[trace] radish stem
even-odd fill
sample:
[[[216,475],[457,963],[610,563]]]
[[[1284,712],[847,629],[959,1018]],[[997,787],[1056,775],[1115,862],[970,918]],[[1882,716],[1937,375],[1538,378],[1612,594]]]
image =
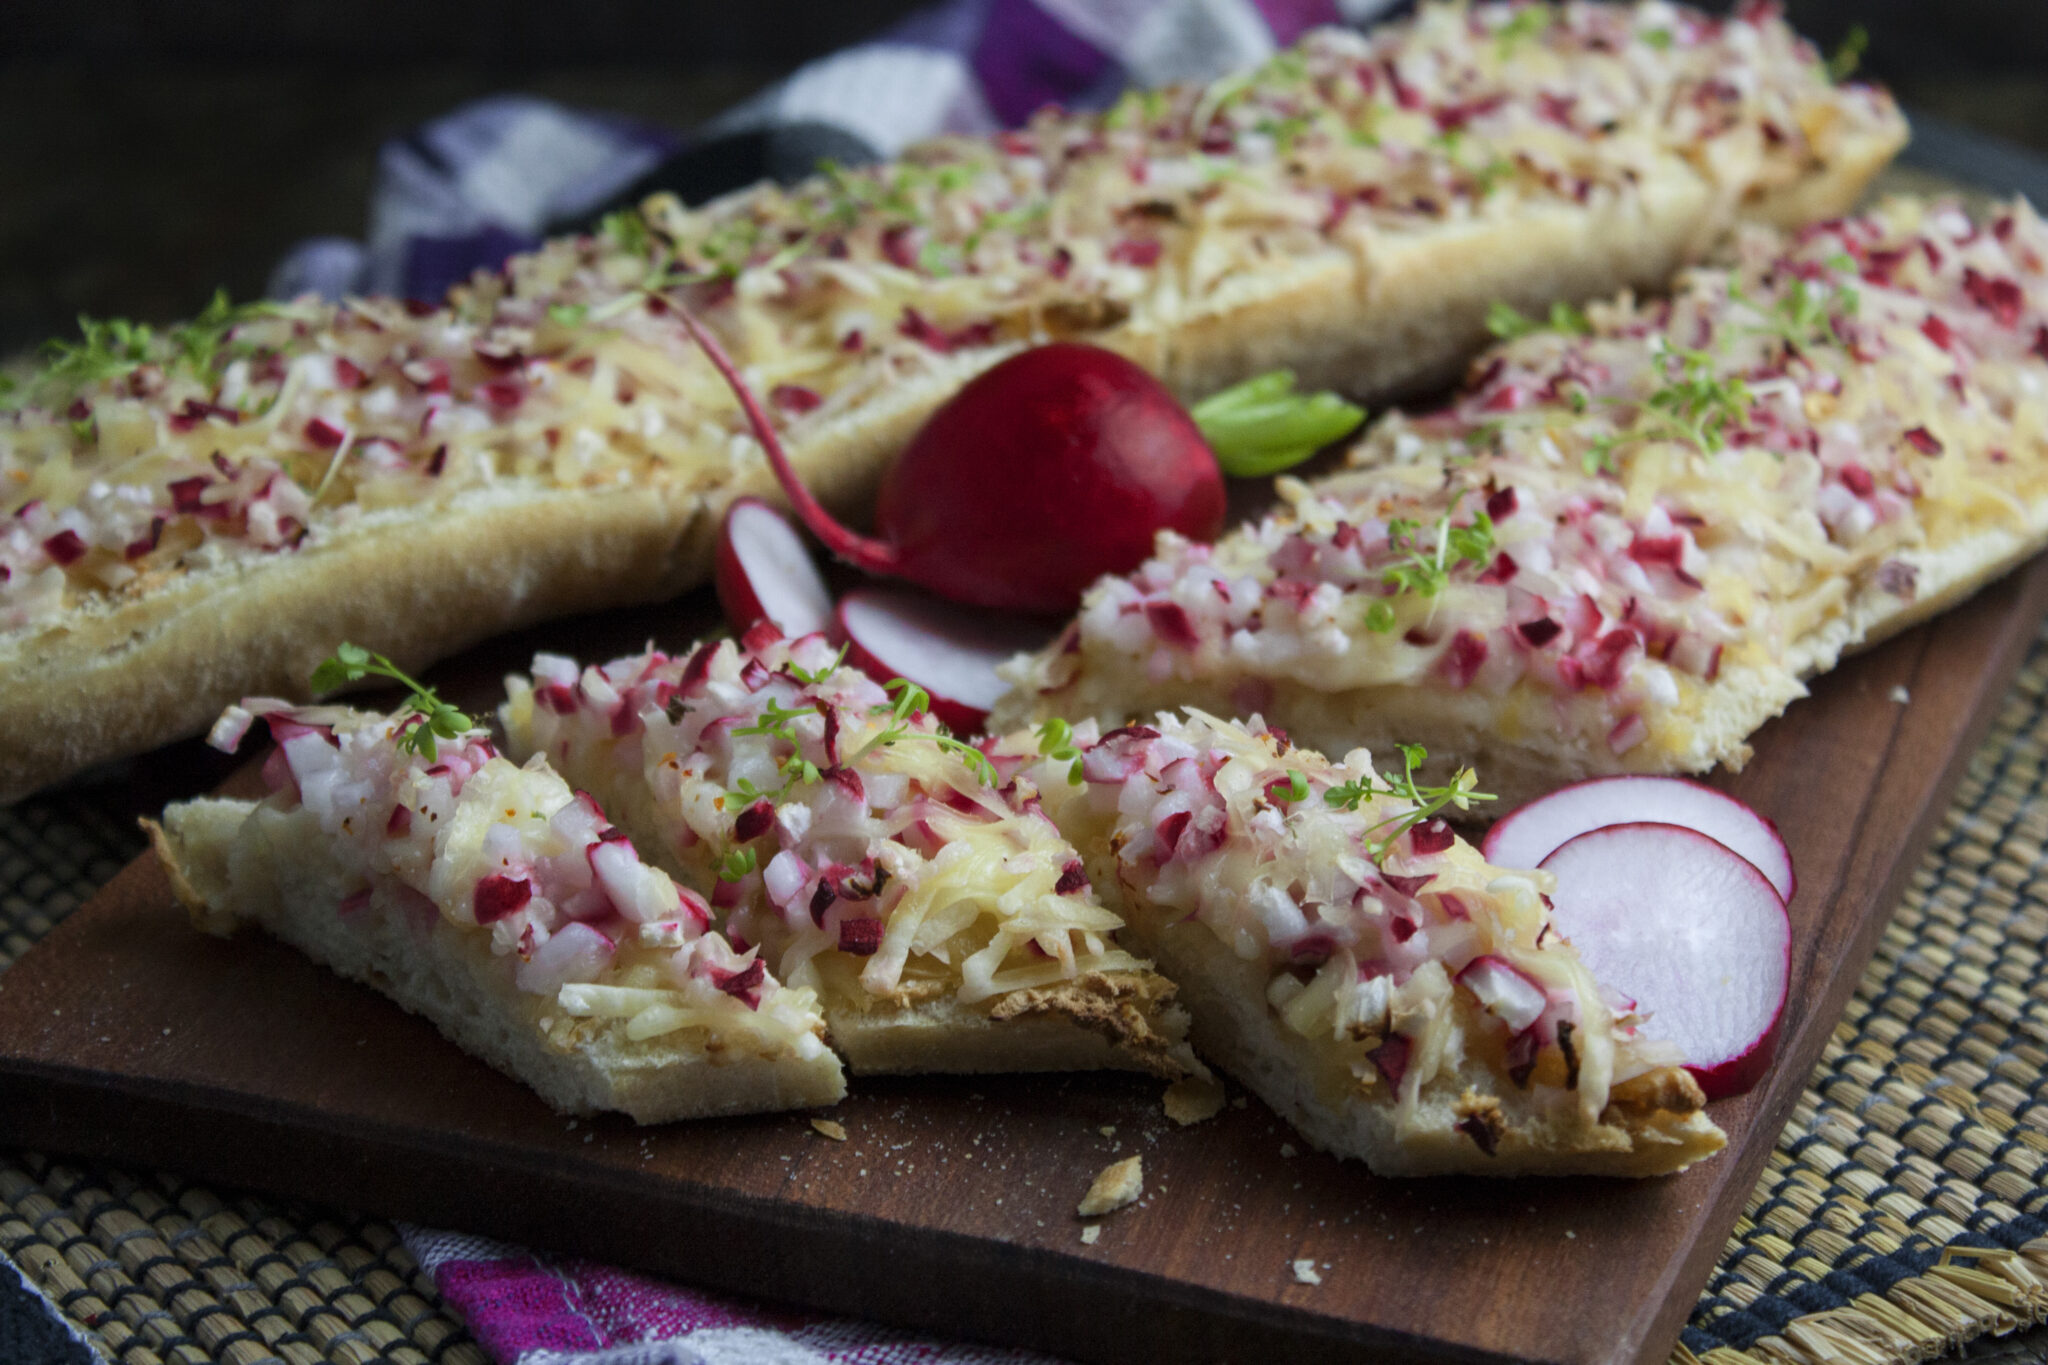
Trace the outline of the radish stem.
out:
[[[842,525],[811,495],[798,476],[776,432],[732,359],[703,325],[687,310],[677,307],[678,317],[734,394],[766,454],[769,464],[799,518],[833,556],[868,572],[893,575],[900,571],[898,547],[855,533]]]

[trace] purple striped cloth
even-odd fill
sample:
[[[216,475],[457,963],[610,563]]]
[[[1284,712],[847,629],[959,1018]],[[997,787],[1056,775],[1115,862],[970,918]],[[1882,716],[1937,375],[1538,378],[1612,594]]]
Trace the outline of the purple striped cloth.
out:
[[[807,121],[841,128],[884,157],[934,133],[988,131],[1017,124],[1048,102],[1076,108],[1101,106],[1127,85],[1207,78],[1258,61],[1317,23],[1363,21],[1392,6],[1392,0],[948,0],[865,44],[816,61],[697,133],[700,139]],[[383,148],[367,242],[322,239],[302,244],[277,268],[272,294],[372,292],[432,298],[479,266],[492,266],[616,196],[682,145],[677,135],[620,119],[510,96],[469,105]],[[571,1258],[554,1257],[474,1236],[403,1226],[407,1246],[481,1344],[504,1365],[1012,1365],[1045,1359],[1028,1353],[941,1342],[864,1322],[775,1309]]]
[[[938,132],[975,133],[1015,125],[1048,102],[1083,109],[1107,104],[1126,86],[1208,78],[1259,61],[1315,24],[1364,21],[1396,6],[1397,0],[951,0],[916,14],[870,42],[817,60],[694,134],[692,143],[781,125],[822,124],[841,131],[883,158]],[[370,294],[436,299],[451,285],[586,218],[686,144],[677,133],[613,115],[573,110],[533,97],[504,96],[471,103],[382,147],[365,241],[327,236],[301,243],[280,262],[268,283],[271,296]]]

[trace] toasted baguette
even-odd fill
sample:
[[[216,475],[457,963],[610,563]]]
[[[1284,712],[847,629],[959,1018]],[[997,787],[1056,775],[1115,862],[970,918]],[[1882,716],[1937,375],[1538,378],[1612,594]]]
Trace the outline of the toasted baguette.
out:
[[[1331,790],[1372,776],[1371,756],[1358,750],[1336,765],[1265,730],[1188,712],[1099,737],[1090,723],[1074,731],[1086,780],[1072,785],[1063,761],[1036,768],[1046,809],[1090,856],[1090,873],[1128,920],[1126,934],[1174,980],[1191,1012],[1196,1046],[1327,1152],[1365,1161],[1377,1175],[1657,1175],[1682,1169],[1725,1144],[1674,1049],[1645,1036],[1639,1020],[1615,1014],[1577,956],[1549,924],[1544,874],[1510,874],[1490,867],[1435,819],[1415,827],[1413,806],[1379,796],[1347,810],[1325,799]],[[1481,967],[1517,978],[1536,1005],[1488,1001]],[[1028,736],[998,750],[1036,756]]]
[[[512,678],[500,717],[513,755],[539,755],[597,799],[651,860],[727,909],[726,932],[758,947],[779,979],[816,990],[830,1039],[855,1073],[1134,1069],[1173,1079],[1203,1071],[1185,1045],[1187,1021],[1167,980],[1114,945],[1116,925],[1085,884],[1065,886],[1080,856],[1018,798],[944,746],[929,715],[894,717],[889,693],[838,658],[820,635],[787,642],[763,622],[739,642],[709,642],[683,657],[652,652],[582,669],[557,655],[536,658],[533,678]],[[981,973],[973,969],[999,935],[1017,940]],[[769,791],[771,772],[784,780],[773,797],[736,797],[748,785]],[[922,925],[948,917],[954,928],[926,943]],[[749,866],[737,876],[725,869],[736,854]],[[769,707],[792,719],[779,734]]]
[[[200,922],[221,929],[252,922],[343,977],[362,983],[430,1022],[462,1049],[528,1086],[558,1112],[580,1115],[617,1110],[642,1123],[830,1105],[845,1097],[845,1083],[831,1054],[805,1059],[790,1053],[762,1055],[707,1047],[708,1038],[673,1035],[634,1041],[623,1020],[564,1021],[550,1001],[516,989],[484,940],[437,921],[424,932],[385,888],[345,917],[338,910],[358,881],[308,821],[264,819],[249,801],[203,799],[169,807],[162,823],[144,823],[181,901]]]
[[[1633,11],[1586,5],[1510,54],[1504,8],[1436,9],[1366,39],[1324,32],[1250,81],[1164,94],[1157,127],[1130,115],[1046,117],[1022,133],[934,144],[899,166],[744,194],[693,213],[665,200],[597,237],[559,243],[476,282],[424,318],[385,300],[216,317],[124,356],[39,377],[0,447],[14,521],[0,561],[0,801],[96,763],[194,730],[235,695],[285,692],[342,632],[415,667],[495,632],[561,613],[668,596],[704,578],[716,519],[734,496],[770,491],[767,472],[720,386],[667,314],[679,302],[700,312],[763,384],[784,392],[795,464],[830,506],[854,512],[914,425],[974,373],[1031,341],[1082,336],[1131,355],[1189,398],[1276,365],[1373,401],[1447,378],[1481,336],[1485,308],[1501,298],[1531,308],[1659,282],[1743,217],[1785,225],[1844,210],[1904,139],[1886,96],[1830,86],[1779,20],[1711,22],[1682,11],[1655,48]],[[1298,69],[1350,80],[1284,158],[1258,124],[1299,104]],[[1612,119],[1595,132],[1540,102],[1563,91]],[[1472,68],[1480,85],[1410,96],[1441,65]],[[1003,225],[990,226],[980,175],[1002,182]],[[938,264],[909,259],[901,231],[923,232]]]
[[[457,1045],[526,1084],[562,1113],[622,1112],[641,1123],[830,1104],[845,1096],[844,1078],[808,992],[786,992],[756,964],[748,966],[718,935],[691,927],[706,908],[611,844],[602,813],[541,766],[516,771],[479,738],[465,737],[433,762],[397,746],[401,719],[271,708],[289,727],[273,763],[278,790],[264,802],[207,798],[173,805],[145,828],[178,896],[200,928],[223,935],[254,923],[341,975],[366,984],[433,1023]],[[579,966],[547,958],[576,931],[606,950]],[[527,897],[483,922],[491,884],[512,878]]]
[[[1669,304],[1621,300],[1593,311],[1584,335],[1539,331],[1481,357],[1469,388],[1441,414],[1383,420],[1351,455],[1352,469],[1309,486],[1283,481],[1283,509],[1207,548],[1165,538],[1153,563],[1092,588],[1079,621],[1056,646],[1011,668],[1018,688],[995,709],[998,726],[1052,713],[1111,724],[1171,703],[1259,712],[1303,742],[1330,748],[1418,741],[1441,760],[1477,765],[1487,788],[1513,803],[1586,775],[1740,768],[1752,734],[1844,655],[1930,617],[2047,546],[2048,230],[2023,202],[1977,227],[1953,207],[1900,198],[1792,241],[1752,232],[1723,269],[1690,273]]]

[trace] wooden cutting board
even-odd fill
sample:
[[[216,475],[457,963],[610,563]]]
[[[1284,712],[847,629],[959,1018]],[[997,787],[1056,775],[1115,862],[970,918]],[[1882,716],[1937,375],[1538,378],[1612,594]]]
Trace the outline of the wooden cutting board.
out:
[[[369,990],[343,982],[260,934],[221,942],[187,928],[158,867],[145,856],[0,977],[0,1140],[65,1153],[107,1157],[615,1261],[716,1287],[1100,1362],[1406,1360],[1662,1363],[1694,1302],[1955,783],[2048,608],[2048,561],[2041,561],[1951,614],[1846,664],[1759,736],[1751,768],[1722,783],[1777,820],[1797,859],[1793,984],[1779,1063],[1756,1093],[1713,1106],[1732,1146],[1684,1176],[1652,1181],[1385,1181],[1312,1152],[1255,1100],[1184,1130],[1163,1118],[1157,1082],[1111,1075],[855,1080],[854,1096],[832,1112],[848,1140],[823,1139],[800,1113],[641,1130],[620,1119],[570,1123]],[[457,696],[481,701],[536,642],[597,658],[647,637],[684,641],[710,610],[701,600],[684,613],[617,613],[494,644],[442,674]],[[1133,1152],[1144,1156],[1146,1195],[1084,1246],[1073,1208],[1098,1168]],[[1312,1259],[1323,1283],[1298,1284],[1291,1263]]]

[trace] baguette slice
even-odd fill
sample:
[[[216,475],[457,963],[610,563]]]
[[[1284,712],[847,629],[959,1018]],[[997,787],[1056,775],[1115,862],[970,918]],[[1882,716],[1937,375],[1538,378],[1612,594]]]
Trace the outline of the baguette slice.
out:
[[[1126,935],[1179,984],[1201,1053],[1243,1082],[1322,1150],[1365,1161],[1377,1175],[1657,1175],[1683,1169],[1725,1145],[1676,1049],[1643,1037],[1549,923],[1547,874],[1492,869],[1437,816],[1422,821],[1412,802],[1365,794],[1347,808],[1330,804],[1329,792],[1385,791],[1363,749],[1336,763],[1290,744],[1257,720],[1231,724],[1194,711],[1098,736],[1091,722],[1073,731],[1083,781],[1073,784],[1064,761],[1033,767],[1045,808],[1090,859],[1091,875],[1127,919]],[[999,744],[998,756],[1038,757],[1026,735]]]
[[[699,312],[783,411],[794,458],[813,490],[841,512],[857,508],[916,423],[969,377],[1024,344],[1087,337],[1131,355],[1191,398],[1275,365],[1371,401],[1448,378],[1481,339],[1486,305],[1503,298],[1529,308],[1662,282],[1741,217],[1788,224],[1844,210],[1905,138],[1898,111],[1881,91],[1830,85],[1811,49],[1761,6],[1727,21],[1672,7],[1576,4],[1560,9],[1439,6],[1367,36],[1323,30],[1257,70],[1210,85],[1134,95],[1106,115],[1045,115],[1017,133],[933,143],[892,166],[825,174],[788,191],[767,186],[691,212],[669,200],[511,262],[429,309],[384,299],[219,308],[163,334],[102,323],[26,386],[0,432],[0,801],[89,765],[199,730],[234,696],[293,689],[343,632],[411,668],[504,629],[601,605],[656,600],[703,580],[722,507],[771,481],[725,390],[676,323],[678,305]]]
[[[813,992],[781,986],[753,953],[740,953],[709,927],[709,907],[640,860],[591,799],[574,792],[542,762],[517,768],[474,731],[424,757],[399,742],[416,719],[262,701],[229,711],[220,733],[234,737],[259,712],[280,743],[264,770],[274,789],[263,802],[205,799],[176,804],[145,827],[198,927],[224,935],[250,922],[431,1021],[456,1044],[526,1084],[565,1114],[620,1110],[640,1123],[831,1104],[846,1093],[840,1061],[826,1046]]]
[[[653,652],[583,669],[562,656],[537,656],[532,679],[512,677],[501,716],[513,753],[541,755],[580,787],[595,793],[652,858],[728,912],[722,924],[735,941],[756,945],[781,981],[816,993],[832,1041],[856,1073],[1132,1069],[1172,1078],[1205,1074],[1184,1043],[1187,1024],[1170,983],[1114,942],[1121,922],[1092,893],[1075,850],[1015,786],[1000,786],[982,753],[948,737],[899,685],[886,690],[840,660],[821,635],[787,641],[763,622],[741,642],[709,641],[682,659]]]
[[[1669,302],[1596,306],[1583,326],[1535,332],[1481,357],[1464,392],[1443,412],[1382,420],[1352,453],[1350,470],[1310,486],[1283,479],[1281,510],[1209,547],[1162,537],[1156,558],[1129,577],[1099,582],[1063,640],[1011,670],[1019,689],[996,708],[998,726],[1052,714],[1113,724],[1173,702],[1263,715],[1305,743],[1334,749],[1409,740],[1478,767],[1501,796],[1518,801],[1575,778],[1614,772],[1697,772],[1746,760],[1748,736],[1843,655],[1943,609],[2048,545],[2048,233],[2026,203],[2002,207],[1980,228],[1953,206],[1901,198],[1787,241],[1764,232],[1745,234],[1726,268],[1691,272]]]

